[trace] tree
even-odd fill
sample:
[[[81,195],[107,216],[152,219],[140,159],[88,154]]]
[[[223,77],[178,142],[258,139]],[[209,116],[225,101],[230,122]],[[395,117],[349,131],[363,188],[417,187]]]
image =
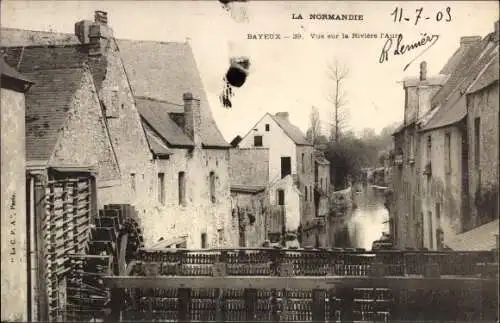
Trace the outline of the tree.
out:
[[[333,104],[333,112],[331,128],[331,132],[330,136],[333,141],[338,142],[341,132],[343,126],[347,115],[346,116],[347,111],[343,109],[347,103],[345,92],[343,88],[345,80],[349,77],[349,69],[345,65],[341,65],[337,60],[333,64],[328,66],[328,77],[334,82],[334,88],[328,100]]]
[[[313,106],[311,109],[310,118],[310,124],[306,134],[308,140],[309,139],[311,143],[315,144],[318,137],[320,136],[321,132],[321,121],[319,116],[319,112],[317,108]]]

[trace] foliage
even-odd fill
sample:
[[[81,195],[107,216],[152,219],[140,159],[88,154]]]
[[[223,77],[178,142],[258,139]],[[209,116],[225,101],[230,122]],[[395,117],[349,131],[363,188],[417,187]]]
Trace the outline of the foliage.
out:
[[[362,168],[369,167],[374,167],[383,165],[383,160],[387,157],[391,155],[392,141],[392,130],[396,126],[392,125],[383,129],[378,136],[372,129],[366,129],[361,137],[356,136],[351,132],[343,135],[338,142],[330,141],[327,146],[325,153],[326,158],[331,162],[331,175],[332,181],[336,189],[340,189],[347,186],[347,179],[351,178],[354,182],[360,178]]]

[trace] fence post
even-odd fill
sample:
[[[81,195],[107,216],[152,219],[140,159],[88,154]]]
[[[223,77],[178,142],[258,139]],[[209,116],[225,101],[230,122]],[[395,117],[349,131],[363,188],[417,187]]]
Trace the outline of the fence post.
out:
[[[180,288],[178,291],[178,306],[179,304],[178,310],[179,310],[178,314],[178,318],[179,322],[185,322],[189,321],[190,317],[190,307],[191,293],[191,289],[185,288]]]
[[[319,289],[314,289],[312,293],[312,321],[315,322],[324,322],[325,320],[325,304],[326,294],[325,290]]]
[[[225,322],[226,318],[225,315],[225,311],[224,290],[220,288],[215,291],[216,305],[215,321],[219,322]],[[226,275],[227,251],[222,251],[219,256],[218,262],[214,264],[214,268],[213,275],[217,277],[224,276]]]
[[[257,320],[256,314],[257,310],[257,290],[255,289],[245,289],[244,294],[245,303],[246,321],[248,321],[252,322]]]
[[[178,288],[178,322],[186,322],[190,320],[190,313],[191,293],[191,289],[187,288]],[[189,254],[181,250],[177,250],[176,253],[180,256],[180,260],[177,265],[176,272],[176,276],[184,276],[184,265]]]

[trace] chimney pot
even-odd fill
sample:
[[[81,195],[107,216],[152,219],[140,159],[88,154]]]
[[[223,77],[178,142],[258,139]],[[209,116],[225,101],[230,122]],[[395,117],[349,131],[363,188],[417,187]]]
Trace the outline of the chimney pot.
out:
[[[96,24],[97,23],[103,24],[107,26],[108,20],[107,12],[103,11],[95,11],[95,16],[94,16]]]
[[[478,41],[481,41],[481,36],[464,36],[460,38],[460,45],[468,45]]]
[[[427,63],[424,61],[422,61],[420,65],[420,79],[421,81],[426,80],[427,72]]]

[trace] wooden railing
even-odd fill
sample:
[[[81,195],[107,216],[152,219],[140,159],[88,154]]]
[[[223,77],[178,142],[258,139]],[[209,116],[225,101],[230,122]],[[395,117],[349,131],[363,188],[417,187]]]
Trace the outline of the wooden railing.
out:
[[[140,251],[137,260],[128,265],[125,275],[103,277],[104,284],[112,289],[113,307],[109,320],[214,321],[322,321],[339,322],[361,320],[389,321],[394,320],[461,320],[480,321],[496,319],[498,275],[498,259],[495,252],[473,252],[461,253],[453,252],[385,251],[375,252],[351,251],[261,249],[233,249],[229,250],[190,250]]]

